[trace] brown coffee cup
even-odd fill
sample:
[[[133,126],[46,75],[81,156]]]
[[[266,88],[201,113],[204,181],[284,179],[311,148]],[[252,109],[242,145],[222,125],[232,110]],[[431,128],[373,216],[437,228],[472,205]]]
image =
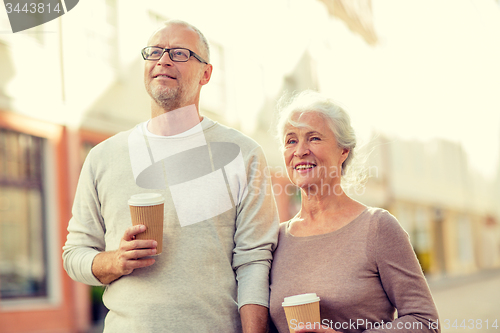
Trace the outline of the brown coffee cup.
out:
[[[294,329],[298,329],[300,323],[306,327],[312,327],[319,328],[321,327],[320,322],[321,321],[319,304],[320,298],[314,293],[308,293],[287,297],[285,297],[282,305],[284,309],[290,333],[295,333]]]
[[[158,242],[156,255],[162,253],[163,233],[164,207],[164,199],[162,195],[158,193],[143,193],[134,195],[128,200],[133,226],[134,225],[142,224],[146,226],[146,231],[136,235],[136,239],[147,240],[154,240]]]

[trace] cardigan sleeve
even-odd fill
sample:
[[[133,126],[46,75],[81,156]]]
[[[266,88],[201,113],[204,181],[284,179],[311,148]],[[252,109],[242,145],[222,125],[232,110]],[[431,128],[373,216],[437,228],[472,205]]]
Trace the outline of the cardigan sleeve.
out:
[[[374,241],[376,261],[382,286],[391,302],[397,309],[398,317],[391,324],[391,329],[386,325],[376,329],[365,330],[364,332],[406,332],[410,331],[427,332],[440,332],[440,328],[436,329],[432,325],[438,318],[438,313],[428,286],[417,258],[414,252],[407,233],[402,228],[397,220],[385,210],[377,222],[377,229]]]

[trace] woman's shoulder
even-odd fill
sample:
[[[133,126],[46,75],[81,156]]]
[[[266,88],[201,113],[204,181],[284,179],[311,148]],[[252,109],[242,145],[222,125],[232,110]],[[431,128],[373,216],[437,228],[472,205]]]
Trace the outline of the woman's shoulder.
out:
[[[368,215],[368,217],[372,220],[379,222],[390,224],[394,223],[399,224],[399,223],[395,216],[391,214],[388,210],[381,208],[377,207],[373,207],[367,206],[366,211]]]
[[[389,211],[382,208],[372,207],[368,207],[367,211],[370,221],[370,234],[377,237],[373,238],[383,242],[396,239],[407,238],[408,234],[403,228],[395,216],[390,213]]]

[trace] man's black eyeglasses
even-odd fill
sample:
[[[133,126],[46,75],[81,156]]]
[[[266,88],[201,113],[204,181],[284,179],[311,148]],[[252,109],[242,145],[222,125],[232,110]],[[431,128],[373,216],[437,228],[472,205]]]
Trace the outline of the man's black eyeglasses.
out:
[[[189,49],[181,48],[174,48],[170,49],[153,46],[149,46],[142,49],[141,53],[145,61],[146,60],[158,60],[162,57],[165,52],[167,52],[171,60],[177,62],[187,62],[191,56],[195,57],[199,61],[205,64],[209,64],[195,53]]]

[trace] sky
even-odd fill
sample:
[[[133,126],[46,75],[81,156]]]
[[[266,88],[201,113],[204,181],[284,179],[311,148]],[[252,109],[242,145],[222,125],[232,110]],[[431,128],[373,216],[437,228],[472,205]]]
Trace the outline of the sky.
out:
[[[500,3],[494,0],[371,0],[374,28],[378,38],[376,45],[369,45],[358,35],[352,33],[344,22],[335,17],[327,17],[321,1],[289,0],[281,3],[292,4],[287,12],[271,8],[269,3],[257,2],[245,11],[249,16],[227,18],[240,20],[243,31],[238,30],[238,36],[248,41],[250,45],[258,45],[276,49],[275,54],[283,55],[265,71],[276,71],[276,78],[282,80],[282,68],[293,68],[300,51],[298,45],[305,45],[304,40],[317,44],[312,55],[318,64],[319,87],[322,93],[327,94],[347,107],[361,141],[368,141],[373,132],[387,134],[396,138],[429,142],[437,138],[459,143],[466,151],[471,168],[491,180],[499,170],[500,139]],[[260,53],[248,52],[248,60],[240,60],[247,68]],[[276,12],[281,14],[275,25],[270,25]],[[264,81],[265,85],[273,86],[270,74]],[[249,82],[249,92],[258,82]],[[260,24],[252,24],[256,16]]]
[[[361,134],[376,130],[402,138],[428,141],[434,138],[441,138],[462,144],[468,155],[471,166],[486,177],[491,178],[498,170],[500,146],[500,4],[494,1],[452,0],[391,1],[386,0],[372,0],[375,29],[380,41],[374,47],[359,43],[359,59],[344,59],[355,63],[361,76],[353,78],[363,95],[356,94],[353,83],[343,90],[338,85],[334,86],[341,100],[352,110],[353,120]]]

